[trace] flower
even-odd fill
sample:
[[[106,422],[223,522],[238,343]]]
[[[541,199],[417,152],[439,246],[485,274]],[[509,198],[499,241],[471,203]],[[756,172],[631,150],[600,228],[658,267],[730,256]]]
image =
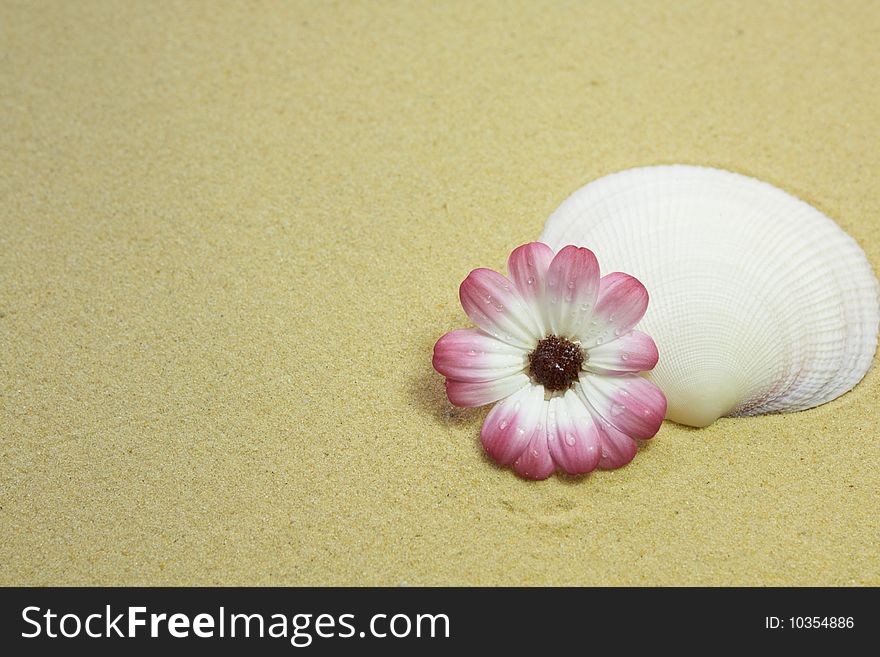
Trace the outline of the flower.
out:
[[[481,441],[487,453],[501,465],[511,465],[518,474],[529,479],[546,479],[557,469],[568,474],[583,474],[599,468],[616,468],[631,462],[638,448],[634,439],[649,439],[658,432],[666,411],[666,399],[660,389],[637,373],[654,368],[659,354],[652,338],[634,328],[647,309],[648,291],[635,277],[617,271],[600,278],[598,260],[589,249],[566,245],[555,256],[548,245],[536,241],[514,249],[508,261],[509,278],[484,267],[471,272],[459,287],[462,307],[478,328],[456,329],[440,337],[434,348],[433,367],[446,378],[446,393],[453,405],[474,407],[496,402],[481,428]]]

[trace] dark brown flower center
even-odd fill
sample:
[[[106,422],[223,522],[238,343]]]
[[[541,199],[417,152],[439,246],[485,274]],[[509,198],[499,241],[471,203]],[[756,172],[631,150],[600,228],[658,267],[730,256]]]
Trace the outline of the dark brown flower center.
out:
[[[580,346],[566,339],[553,335],[549,335],[538,343],[534,351],[529,355],[530,375],[538,383],[542,384],[547,390],[556,391],[568,389],[577,378],[584,362],[584,353]]]

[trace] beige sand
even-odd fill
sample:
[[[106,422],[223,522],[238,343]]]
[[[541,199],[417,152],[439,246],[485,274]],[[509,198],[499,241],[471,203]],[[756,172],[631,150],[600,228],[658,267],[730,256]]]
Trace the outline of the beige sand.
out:
[[[667,424],[628,468],[583,478],[527,483],[483,458],[477,437],[484,410],[454,410],[429,362],[433,343],[445,331],[468,323],[456,300],[459,281],[475,266],[503,267],[510,248],[537,237],[547,216],[571,191],[597,176],[639,164],[683,162],[721,166],[770,180],[836,217],[880,268],[880,140],[878,136],[880,5],[870,2],[718,3],[361,3],[9,3],[0,9],[0,221],[0,365],[2,392],[0,515],[0,584],[880,584],[878,489],[880,485],[880,376],[876,367],[854,391],[822,407],[794,415],[724,420],[703,431]]]

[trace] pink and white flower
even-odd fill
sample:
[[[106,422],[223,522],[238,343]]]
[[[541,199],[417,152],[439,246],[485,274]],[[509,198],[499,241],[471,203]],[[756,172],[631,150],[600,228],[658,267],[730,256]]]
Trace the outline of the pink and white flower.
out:
[[[546,479],[556,470],[571,474],[583,474],[599,468],[617,468],[630,462],[637,451],[636,439],[650,439],[659,429],[667,408],[664,394],[638,372],[654,368],[659,354],[652,338],[634,328],[646,311],[649,293],[633,276],[617,272],[601,277],[596,256],[588,249],[567,245],[555,255],[548,245],[536,242],[515,248],[508,261],[509,278],[489,269],[474,269],[459,287],[463,310],[478,327],[454,330],[440,338],[434,348],[433,367],[446,378],[447,398],[457,406],[479,406],[498,401],[481,426],[481,441],[488,454],[502,465],[511,465],[518,474],[529,479]]]

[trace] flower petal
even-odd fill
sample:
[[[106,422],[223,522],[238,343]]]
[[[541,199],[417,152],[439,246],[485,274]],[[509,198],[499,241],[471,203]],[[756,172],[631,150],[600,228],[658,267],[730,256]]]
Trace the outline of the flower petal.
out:
[[[509,344],[531,350],[541,336],[528,306],[510,281],[504,276],[492,270],[481,268],[472,271],[460,286],[460,299],[463,308],[472,321],[489,334]]]
[[[514,462],[523,452],[541,423],[546,404],[542,386],[530,385],[524,387],[509,397],[496,404],[486,417],[481,430],[481,441],[488,454],[500,464],[508,465]]]
[[[550,330],[549,319],[546,315],[544,308],[545,286],[546,275],[554,255],[552,250],[548,245],[538,242],[532,242],[516,248],[511,254],[508,260],[508,273],[523,298],[531,307],[533,315],[539,324],[540,336],[544,337]]]
[[[590,371],[602,374],[610,373],[639,372],[652,369],[658,361],[658,350],[652,338],[646,334],[636,329],[609,342],[588,349],[588,359],[584,366]]]
[[[513,464],[515,470],[521,477],[537,480],[543,480],[550,476],[555,470],[555,464],[549,450],[547,423],[547,416],[549,408],[549,402],[545,402],[540,422],[529,443],[522,453]]]
[[[545,291],[547,303],[546,310],[549,317],[551,332],[559,336],[575,340],[579,340],[585,326],[589,325],[599,290],[599,266],[596,257],[589,249],[569,245],[560,250],[553,259],[548,270]]]
[[[647,439],[655,435],[661,426],[666,410],[666,398],[660,389],[646,379],[635,374],[627,374],[616,376],[604,376],[584,372],[573,388],[584,402],[590,406],[601,418],[623,433],[634,438]]]
[[[461,381],[453,379],[446,379],[446,391],[450,402],[456,406],[469,407],[480,406],[494,402],[509,396],[530,383],[528,376],[523,373],[519,373],[491,381]]]
[[[441,337],[434,346],[433,366],[440,374],[459,381],[490,381],[524,371],[528,363],[528,356],[525,350],[507,344],[496,339],[479,329],[458,329],[450,332]]]
[[[639,280],[625,273],[615,272],[602,277],[593,318],[588,329],[582,337],[582,344],[588,349],[612,340],[630,331],[643,317],[648,305],[648,292]]]
[[[548,444],[553,460],[560,469],[569,474],[583,474],[596,469],[601,457],[601,446],[598,427],[581,399],[570,388],[563,396],[551,398],[548,413]]]
[[[602,455],[599,465],[601,469],[615,469],[627,464],[633,459],[638,449],[636,441],[629,436],[621,432],[606,422],[600,422],[600,432]]]

